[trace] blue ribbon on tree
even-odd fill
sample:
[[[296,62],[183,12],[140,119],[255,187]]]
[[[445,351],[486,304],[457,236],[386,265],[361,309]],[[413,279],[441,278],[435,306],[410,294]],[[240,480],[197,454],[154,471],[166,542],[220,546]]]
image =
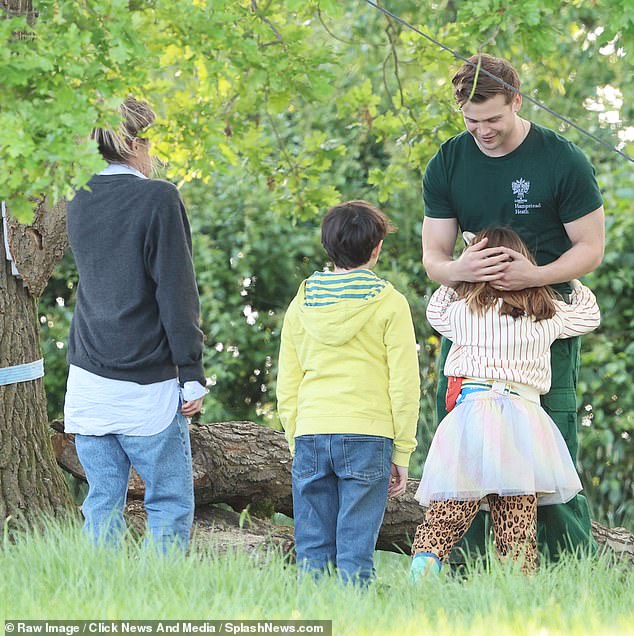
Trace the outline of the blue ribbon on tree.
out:
[[[0,368],[0,386],[6,385],[38,379],[44,376],[44,363],[42,358],[37,361],[3,368]]]

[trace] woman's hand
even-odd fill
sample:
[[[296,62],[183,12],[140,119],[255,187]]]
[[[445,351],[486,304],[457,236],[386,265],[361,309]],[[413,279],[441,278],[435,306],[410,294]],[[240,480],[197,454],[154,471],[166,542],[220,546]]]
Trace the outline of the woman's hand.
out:
[[[187,417],[191,417],[201,411],[204,399],[204,397],[194,400],[188,401],[183,403],[181,407],[181,412],[183,416]]]

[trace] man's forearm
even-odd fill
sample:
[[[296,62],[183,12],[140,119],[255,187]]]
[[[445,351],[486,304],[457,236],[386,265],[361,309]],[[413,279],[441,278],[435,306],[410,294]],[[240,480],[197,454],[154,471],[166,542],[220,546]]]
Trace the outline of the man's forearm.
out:
[[[454,287],[461,281],[456,270],[457,262],[450,257],[439,253],[432,253],[423,255],[423,264],[429,278],[434,281],[449,287]]]
[[[585,241],[577,243],[553,262],[543,266],[536,266],[524,258],[510,250],[506,250],[513,258],[507,263],[501,262],[486,266],[487,258],[481,262],[486,264],[479,269],[471,254],[467,260],[464,254],[459,260],[454,260],[447,254],[440,251],[430,250],[423,256],[423,262],[429,278],[449,287],[454,287],[459,283],[465,281],[488,281],[494,285],[499,284],[502,289],[519,289],[563,283],[582,276],[594,270],[601,262],[603,255],[603,243],[598,241]]]
[[[546,265],[538,267],[538,280],[537,285],[541,286],[567,282],[594,271],[602,261],[603,255],[603,250],[601,246],[587,243],[578,243],[571,248],[554,261]]]
[[[604,211],[602,207],[574,221],[564,225],[567,234],[573,246],[553,262],[539,268],[537,284],[546,285],[566,282],[584,275],[596,269],[603,259],[605,239],[604,220]]]

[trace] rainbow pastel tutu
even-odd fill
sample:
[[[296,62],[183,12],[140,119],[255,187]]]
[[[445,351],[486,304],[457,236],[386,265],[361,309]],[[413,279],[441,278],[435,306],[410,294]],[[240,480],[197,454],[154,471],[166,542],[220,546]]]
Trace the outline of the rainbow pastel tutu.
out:
[[[415,497],[423,506],[438,500],[480,500],[488,494],[497,494],[503,496],[537,494],[539,506],[568,502],[582,489],[576,469],[561,434],[553,421],[540,405],[518,396],[505,395],[492,391],[481,391],[470,394],[443,419],[434,436],[424,467],[423,475]]]

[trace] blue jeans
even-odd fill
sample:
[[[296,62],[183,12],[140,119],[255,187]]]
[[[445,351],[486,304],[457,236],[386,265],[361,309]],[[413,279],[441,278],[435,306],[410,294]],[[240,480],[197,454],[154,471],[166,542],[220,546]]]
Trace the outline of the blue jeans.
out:
[[[295,454],[292,467],[292,481],[297,563],[300,571],[318,575],[335,565],[343,581],[357,581],[365,585],[374,577],[373,556],[386,505],[391,463],[393,441],[386,437],[352,434],[317,434],[295,437]]]
[[[75,435],[75,443],[79,459],[85,471],[90,490],[81,508],[85,519],[84,529],[95,543],[118,544],[125,530],[125,523],[123,515],[131,466],[135,468],[145,483],[145,504],[151,543],[163,554],[175,543],[183,550],[188,546],[194,510],[193,476],[189,432],[186,418],[177,412],[171,424],[164,430],[152,436],[135,436],[120,434],[112,434],[100,436]]]

